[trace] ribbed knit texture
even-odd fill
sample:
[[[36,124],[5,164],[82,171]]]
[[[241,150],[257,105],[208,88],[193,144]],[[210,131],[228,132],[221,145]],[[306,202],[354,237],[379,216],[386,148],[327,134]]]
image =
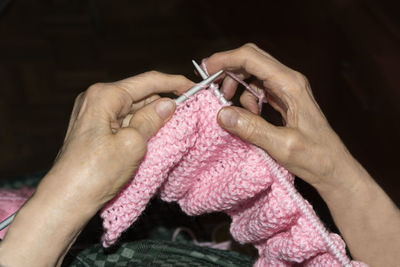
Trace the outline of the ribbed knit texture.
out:
[[[223,107],[209,90],[203,90],[177,107],[175,114],[170,120],[148,143],[148,151],[132,179],[101,212],[105,232],[103,236],[103,246],[107,247],[115,243],[123,231],[136,221],[154,195],[159,194],[163,200],[170,202],[174,201],[178,202],[183,211],[189,215],[195,215],[220,211],[224,212],[232,217],[231,234],[239,243],[251,243],[259,250],[259,257],[254,266],[290,266],[294,264],[300,264],[304,266],[366,266],[365,264],[348,260],[344,243],[338,234],[328,233],[308,203],[295,190],[293,186],[294,177],[262,150],[234,136],[221,128],[217,122],[217,113]]]

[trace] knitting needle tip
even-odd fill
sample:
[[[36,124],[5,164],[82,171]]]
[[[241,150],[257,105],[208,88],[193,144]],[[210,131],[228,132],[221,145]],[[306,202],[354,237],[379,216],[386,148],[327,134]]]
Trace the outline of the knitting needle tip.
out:
[[[216,73],[208,77],[208,78],[197,84],[191,88],[183,95],[182,95],[176,99],[175,100],[178,105],[188,99],[188,97],[189,97],[193,95],[202,89],[207,85],[209,84],[224,72],[221,70]]]
[[[192,62],[196,69],[203,79],[206,79],[208,76],[203,70],[196,62],[197,61],[192,60]],[[221,103],[224,104],[224,105],[229,103],[225,98],[221,92],[216,88],[214,90],[214,94],[218,97]],[[213,85],[213,84],[214,83],[210,84]]]
[[[192,62],[197,71],[202,78],[202,79],[206,79],[208,77],[207,75],[197,63],[195,60],[192,60]]]
[[[224,72],[225,71],[221,70],[219,71],[214,74],[210,76],[206,79],[201,82],[200,84],[206,85],[209,84]]]

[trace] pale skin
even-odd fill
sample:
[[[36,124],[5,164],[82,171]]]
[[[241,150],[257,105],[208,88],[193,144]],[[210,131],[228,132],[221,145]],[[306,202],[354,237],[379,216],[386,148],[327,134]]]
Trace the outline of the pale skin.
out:
[[[284,127],[277,127],[269,123],[257,115],[257,102],[252,94],[245,92],[241,97],[241,103],[246,109],[235,107],[224,108],[219,113],[218,120],[221,126],[236,135],[262,148],[290,171],[314,187],[325,201],[354,258],[367,263],[371,266],[397,266],[400,261],[400,213],[399,209],[362,166],[353,158],[340,139],[330,126],[315,100],[307,79],[301,74],[285,66],[270,55],[253,44],[247,44],[238,49],[212,55],[207,61],[208,71],[213,73],[220,69],[230,70],[245,78],[252,76],[258,79],[252,86],[258,90],[265,90],[270,105],[282,115]],[[227,76],[221,89],[228,99],[235,93],[237,83]]]
[[[35,194],[20,211],[0,245],[0,266],[49,266],[60,265],[66,253],[90,218],[129,180],[145,153],[147,141],[172,115],[175,109],[175,103],[167,98],[158,99],[157,93],[172,92],[179,94],[187,90],[194,83],[181,76],[168,75],[155,72],[150,72],[114,83],[93,85],[84,93],[77,97],[64,144],[53,167],[40,184]],[[284,123],[281,127],[274,126],[258,116],[256,99],[246,91],[241,97],[243,107],[224,107],[218,114],[218,122],[225,129],[265,150],[290,171],[315,187],[327,204],[354,258],[367,263],[371,266],[395,266],[400,260],[400,211],[363,167],[355,160],[329,125],[313,96],[307,79],[299,73],[283,65],[267,53],[253,44],[247,44],[240,48],[212,55],[207,61],[208,70],[211,74],[221,69],[229,70],[244,78],[252,76],[259,80],[251,85],[258,90],[265,90],[270,105],[281,113]],[[235,92],[237,85],[231,78],[225,77],[221,90],[229,100]]]

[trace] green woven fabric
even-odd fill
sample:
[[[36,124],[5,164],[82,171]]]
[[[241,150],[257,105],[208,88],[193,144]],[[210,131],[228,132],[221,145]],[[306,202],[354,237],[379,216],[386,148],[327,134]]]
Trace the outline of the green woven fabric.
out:
[[[230,251],[226,251],[196,246],[182,243],[168,241],[154,240],[143,240],[143,241],[124,243],[113,253],[104,253],[100,245],[96,245],[90,248],[86,249],[74,256],[73,262],[63,266],[76,267],[83,267],[94,266],[99,267],[122,266],[142,266],[157,267],[188,266],[198,267],[219,266],[233,267],[238,266],[252,266],[252,260],[238,253]]]
[[[41,178],[45,175],[47,171],[39,171],[41,172],[37,172],[17,177],[7,177],[3,178],[3,176],[0,180],[0,188],[14,189],[18,189],[25,186],[26,187],[36,187],[39,182],[40,182]]]
[[[170,241],[176,228],[181,227],[190,228],[199,241],[210,241],[211,231],[221,220],[219,216],[209,218],[204,216],[190,217],[183,213],[177,204],[167,203],[154,198],[140,218],[121,238],[118,245],[106,250],[101,247],[99,242],[102,232],[101,221],[98,214],[89,222],[67,255],[62,266],[67,267],[93,266],[97,267],[120,266],[147,266],[151,267],[196,266],[251,266],[255,260],[251,257],[234,252],[196,246],[192,244],[191,238],[183,232],[178,235],[175,242]],[[18,189],[24,186],[35,188],[46,172],[38,172],[33,174],[0,180],[0,188]]]

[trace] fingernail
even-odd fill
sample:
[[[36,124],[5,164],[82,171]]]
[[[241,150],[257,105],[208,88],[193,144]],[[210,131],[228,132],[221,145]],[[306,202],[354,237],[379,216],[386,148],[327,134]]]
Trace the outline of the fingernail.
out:
[[[162,100],[164,101],[160,101],[156,106],[156,111],[159,116],[164,120],[168,118],[172,113],[174,110],[174,103],[170,100]]]
[[[223,108],[219,113],[219,118],[223,125],[229,128],[235,127],[237,123],[238,117],[238,116],[237,112],[230,108]]]

